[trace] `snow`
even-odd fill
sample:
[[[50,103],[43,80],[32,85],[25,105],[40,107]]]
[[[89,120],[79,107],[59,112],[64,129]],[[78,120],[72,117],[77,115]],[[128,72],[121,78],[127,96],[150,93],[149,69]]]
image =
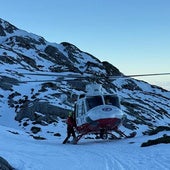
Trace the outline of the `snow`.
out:
[[[32,138],[27,134],[22,131],[18,130],[8,127],[0,126],[0,130],[1,136],[0,144],[1,156],[5,158],[12,166],[18,170],[48,170],[73,170],[77,169],[82,170],[141,170],[145,169],[148,170],[161,170],[159,169],[170,170],[170,165],[169,161],[170,157],[170,144],[161,144],[153,146],[147,147],[140,147],[141,143],[146,141],[150,138],[155,138],[159,136],[157,135],[153,137],[142,136],[129,139],[115,140],[106,141],[94,139],[82,139],[77,145],[67,144],[63,145],[62,142],[65,137],[65,126],[60,126],[63,132],[61,137],[51,139],[43,140],[36,140]],[[18,132],[18,135],[10,132]]]

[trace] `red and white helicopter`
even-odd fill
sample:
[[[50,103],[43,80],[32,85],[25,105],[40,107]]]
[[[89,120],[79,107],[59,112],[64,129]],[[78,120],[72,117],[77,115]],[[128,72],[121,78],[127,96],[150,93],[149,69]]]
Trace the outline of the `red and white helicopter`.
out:
[[[124,117],[125,116],[120,107],[120,104],[118,96],[114,94],[103,94],[102,92],[102,88],[100,84],[90,84],[86,86],[86,92],[88,93],[80,95],[75,105],[74,116],[77,126],[76,130],[79,134],[75,140],[74,143],[78,142],[82,136],[91,133],[100,134],[100,138],[105,139],[108,135],[110,131],[114,131],[118,133],[121,137],[133,137],[137,133],[133,133],[129,136],[127,136],[122,132],[118,129],[122,122]],[[117,137],[112,134],[112,136]]]
[[[123,138],[121,137],[127,138],[136,136],[136,132],[133,132],[129,135],[124,134],[119,128],[125,117],[125,115],[121,110],[119,98],[117,94],[106,94],[102,92],[102,87],[101,85],[96,83],[91,83],[93,84],[88,84],[86,87],[86,93],[82,94],[79,96],[75,105],[73,113],[74,113],[73,116],[76,122],[77,127],[76,128],[78,135],[74,141],[72,142],[75,144],[80,140],[83,135],[94,133],[92,134],[99,134],[101,139],[105,139],[108,137],[108,133],[114,139]],[[58,80],[64,79],[71,79],[69,78],[77,79],[86,78],[86,76],[79,75],[75,74],[71,75],[70,74],[65,76],[62,75],[34,73],[23,73],[27,75],[46,76],[51,76],[55,77],[56,76]],[[166,75],[170,75],[170,73],[158,73],[156,74],[145,74],[135,75],[123,76],[125,75],[119,76],[111,76],[107,77],[111,80],[114,80],[118,78],[125,78],[134,77],[149,76]],[[56,79],[54,80],[47,80],[25,81],[21,81],[21,83],[32,82],[42,82],[57,81]],[[112,132],[113,131],[119,135],[119,137],[115,136]],[[94,75],[89,77],[94,78]]]
[[[79,97],[75,105],[74,112],[74,118],[78,127],[76,129],[78,133],[79,134],[73,143],[77,143],[83,135],[89,134],[90,133],[99,134],[100,138],[104,139],[108,138],[108,134],[111,135],[111,139],[128,138],[136,136],[136,132],[132,132],[131,134],[127,135],[120,130],[119,127],[122,123],[124,121],[125,115],[122,111],[120,105],[120,103],[118,95],[114,94],[106,94],[102,92],[102,86],[99,84],[94,84],[94,83],[86,86],[86,93],[79,96]],[[147,76],[168,75],[170,74],[170,73],[160,73],[156,74],[143,74],[139,75],[119,76],[110,76],[108,79],[113,80],[117,78],[127,78],[132,77]],[[117,135],[118,133],[118,136],[112,133],[110,133],[114,131]]]

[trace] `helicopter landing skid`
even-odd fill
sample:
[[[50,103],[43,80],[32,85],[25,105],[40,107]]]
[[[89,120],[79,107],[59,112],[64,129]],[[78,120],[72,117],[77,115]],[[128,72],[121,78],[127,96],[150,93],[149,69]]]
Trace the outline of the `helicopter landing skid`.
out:
[[[121,131],[117,129],[114,131],[120,135],[120,139],[123,138],[132,138],[136,136],[136,132],[133,132],[128,135],[127,135]]]
[[[136,136],[136,132],[133,132],[128,135],[127,135],[121,131],[117,129],[115,130],[114,130],[118,135],[119,133],[119,137],[118,137],[112,133],[104,132],[106,133],[102,134],[102,138],[101,136],[98,138],[103,139],[107,139],[109,135],[112,137],[108,138],[113,140],[117,139],[128,138],[132,138]],[[81,134],[80,134],[74,139],[72,143],[75,144],[77,144],[80,139],[85,135],[89,133],[90,132],[85,132]]]
[[[83,136],[87,134],[88,133],[82,133],[84,134],[80,134],[74,139],[73,144],[77,144],[78,142],[82,137]]]

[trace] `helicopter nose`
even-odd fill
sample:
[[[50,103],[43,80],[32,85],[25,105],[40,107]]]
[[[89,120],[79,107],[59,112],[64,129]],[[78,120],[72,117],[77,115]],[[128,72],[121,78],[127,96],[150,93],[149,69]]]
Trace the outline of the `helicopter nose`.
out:
[[[96,108],[91,111],[90,111],[88,115],[91,120],[94,121],[100,119],[115,118],[121,119],[123,115],[123,113],[120,108],[109,106],[101,106],[97,108]]]

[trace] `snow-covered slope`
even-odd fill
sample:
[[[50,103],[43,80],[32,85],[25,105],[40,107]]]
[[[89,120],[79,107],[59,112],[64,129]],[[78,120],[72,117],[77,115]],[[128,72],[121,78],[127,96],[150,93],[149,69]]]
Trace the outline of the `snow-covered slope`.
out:
[[[7,127],[0,126],[0,132],[1,136],[0,145],[1,156],[5,158],[16,170],[88,170],[144,170],[142,169],[151,170],[170,170],[170,165],[169,161],[170,157],[170,144],[162,144],[156,145],[149,147],[141,147],[142,143],[150,139],[154,139],[158,137],[162,136],[162,134],[158,134],[153,136],[137,137],[130,139],[106,141],[97,140],[93,139],[84,139],[77,145],[63,145],[62,142],[65,136],[50,138],[47,140],[35,140],[21,131]],[[59,121],[60,127],[62,127],[62,122]],[[64,129],[60,128],[59,129],[65,133]]]

